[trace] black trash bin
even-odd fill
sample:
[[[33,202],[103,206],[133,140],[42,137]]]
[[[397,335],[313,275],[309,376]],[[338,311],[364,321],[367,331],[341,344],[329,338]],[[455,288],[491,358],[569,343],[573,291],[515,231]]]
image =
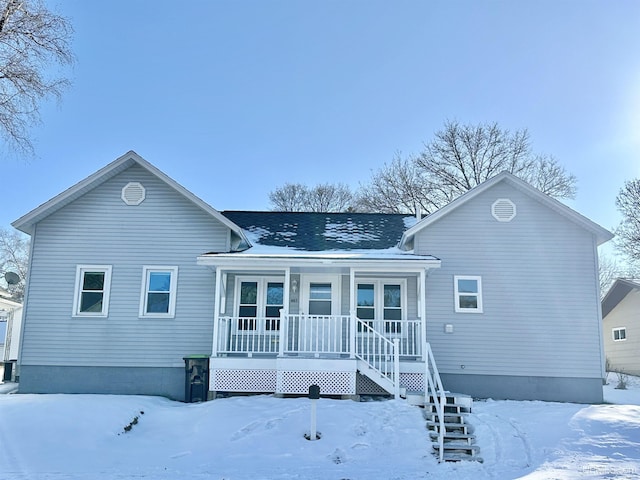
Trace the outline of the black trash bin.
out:
[[[13,362],[4,362],[4,366],[3,381],[9,381],[9,383],[12,379],[13,371]]]
[[[185,402],[190,403],[203,402],[207,400],[209,385],[209,355],[191,355],[185,357]]]

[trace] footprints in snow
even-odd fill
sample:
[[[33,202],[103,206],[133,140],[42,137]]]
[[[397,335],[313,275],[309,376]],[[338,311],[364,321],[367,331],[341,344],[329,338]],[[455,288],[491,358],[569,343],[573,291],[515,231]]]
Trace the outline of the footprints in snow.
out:
[[[277,417],[262,421],[260,420],[251,422],[235,432],[230,436],[230,441],[235,442],[243,439],[257,433],[277,428],[285,419],[284,417]],[[368,428],[365,422],[359,422],[349,427],[353,437],[356,437],[356,441],[350,445],[348,449],[354,452],[370,448],[370,444],[365,441],[365,438],[368,434]],[[348,456],[344,449],[338,447],[326,457],[333,463],[340,464],[347,462]],[[327,446],[327,442],[322,443],[318,441],[317,446]]]

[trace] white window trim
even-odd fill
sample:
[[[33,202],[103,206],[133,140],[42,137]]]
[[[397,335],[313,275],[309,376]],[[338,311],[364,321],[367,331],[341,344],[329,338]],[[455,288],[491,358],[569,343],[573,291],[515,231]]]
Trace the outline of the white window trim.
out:
[[[299,313],[304,315],[308,314],[308,310],[310,293],[310,287],[312,283],[327,283],[331,284],[332,298],[332,316],[341,315],[341,277],[338,275],[316,274],[301,275],[301,289],[299,309]]]
[[[72,317],[107,317],[108,313],[110,292],[112,265],[77,265],[76,272],[76,278],[74,294],[73,312]],[[102,312],[80,312],[82,286],[85,272],[102,272],[105,274],[103,290]]]
[[[357,304],[357,293],[358,285],[363,284],[374,284],[374,315],[376,320],[382,320],[384,316],[384,285],[400,285],[401,291],[401,321],[408,320],[407,282],[406,278],[395,278],[391,277],[377,278],[372,278],[356,277],[356,292],[354,293],[355,297],[356,309],[359,308]]]
[[[259,313],[264,313],[267,305],[266,300],[267,289],[268,283],[282,283],[284,288],[286,288],[285,280],[285,276],[248,276],[238,275],[235,280],[234,305],[234,312],[236,317],[239,317],[241,286],[243,282],[257,282],[257,310],[258,318],[263,318],[264,316]],[[283,309],[287,306],[283,305]]]
[[[175,314],[177,291],[178,266],[143,266],[141,289],[139,314],[139,318],[175,318]],[[153,272],[171,272],[171,277],[169,293],[169,307],[167,313],[150,313],[146,312],[147,306],[147,299],[149,274]]]
[[[612,330],[612,338],[614,342],[618,342],[625,341],[627,340],[626,331],[626,327],[613,327]],[[616,339],[615,336],[615,332],[618,331],[616,332],[624,331],[625,333],[625,338],[620,338]]]
[[[482,276],[456,275],[454,278],[454,307],[456,313],[483,313]],[[471,294],[463,292],[462,293],[458,291],[458,280],[473,280],[477,281],[478,287],[478,294]],[[459,296],[466,296],[475,295],[477,298],[477,308],[460,308]]]

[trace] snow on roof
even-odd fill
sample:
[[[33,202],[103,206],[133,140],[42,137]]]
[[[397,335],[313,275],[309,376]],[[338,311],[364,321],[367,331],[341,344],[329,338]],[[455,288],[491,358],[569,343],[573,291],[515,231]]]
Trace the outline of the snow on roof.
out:
[[[400,214],[344,213],[284,212],[224,211],[223,214],[242,229],[253,246],[286,247],[302,251],[361,250],[365,251],[384,250],[397,246],[403,232],[414,222],[415,218]]]

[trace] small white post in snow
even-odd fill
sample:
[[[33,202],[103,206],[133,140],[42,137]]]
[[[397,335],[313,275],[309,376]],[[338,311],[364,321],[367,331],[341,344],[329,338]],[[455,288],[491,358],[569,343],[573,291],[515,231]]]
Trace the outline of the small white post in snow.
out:
[[[309,388],[309,398],[311,401],[311,419],[310,432],[308,440],[313,441],[318,440],[317,431],[317,415],[316,417],[317,409],[317,401],[320,396],[320,387],[317,385],[310,385]]]

